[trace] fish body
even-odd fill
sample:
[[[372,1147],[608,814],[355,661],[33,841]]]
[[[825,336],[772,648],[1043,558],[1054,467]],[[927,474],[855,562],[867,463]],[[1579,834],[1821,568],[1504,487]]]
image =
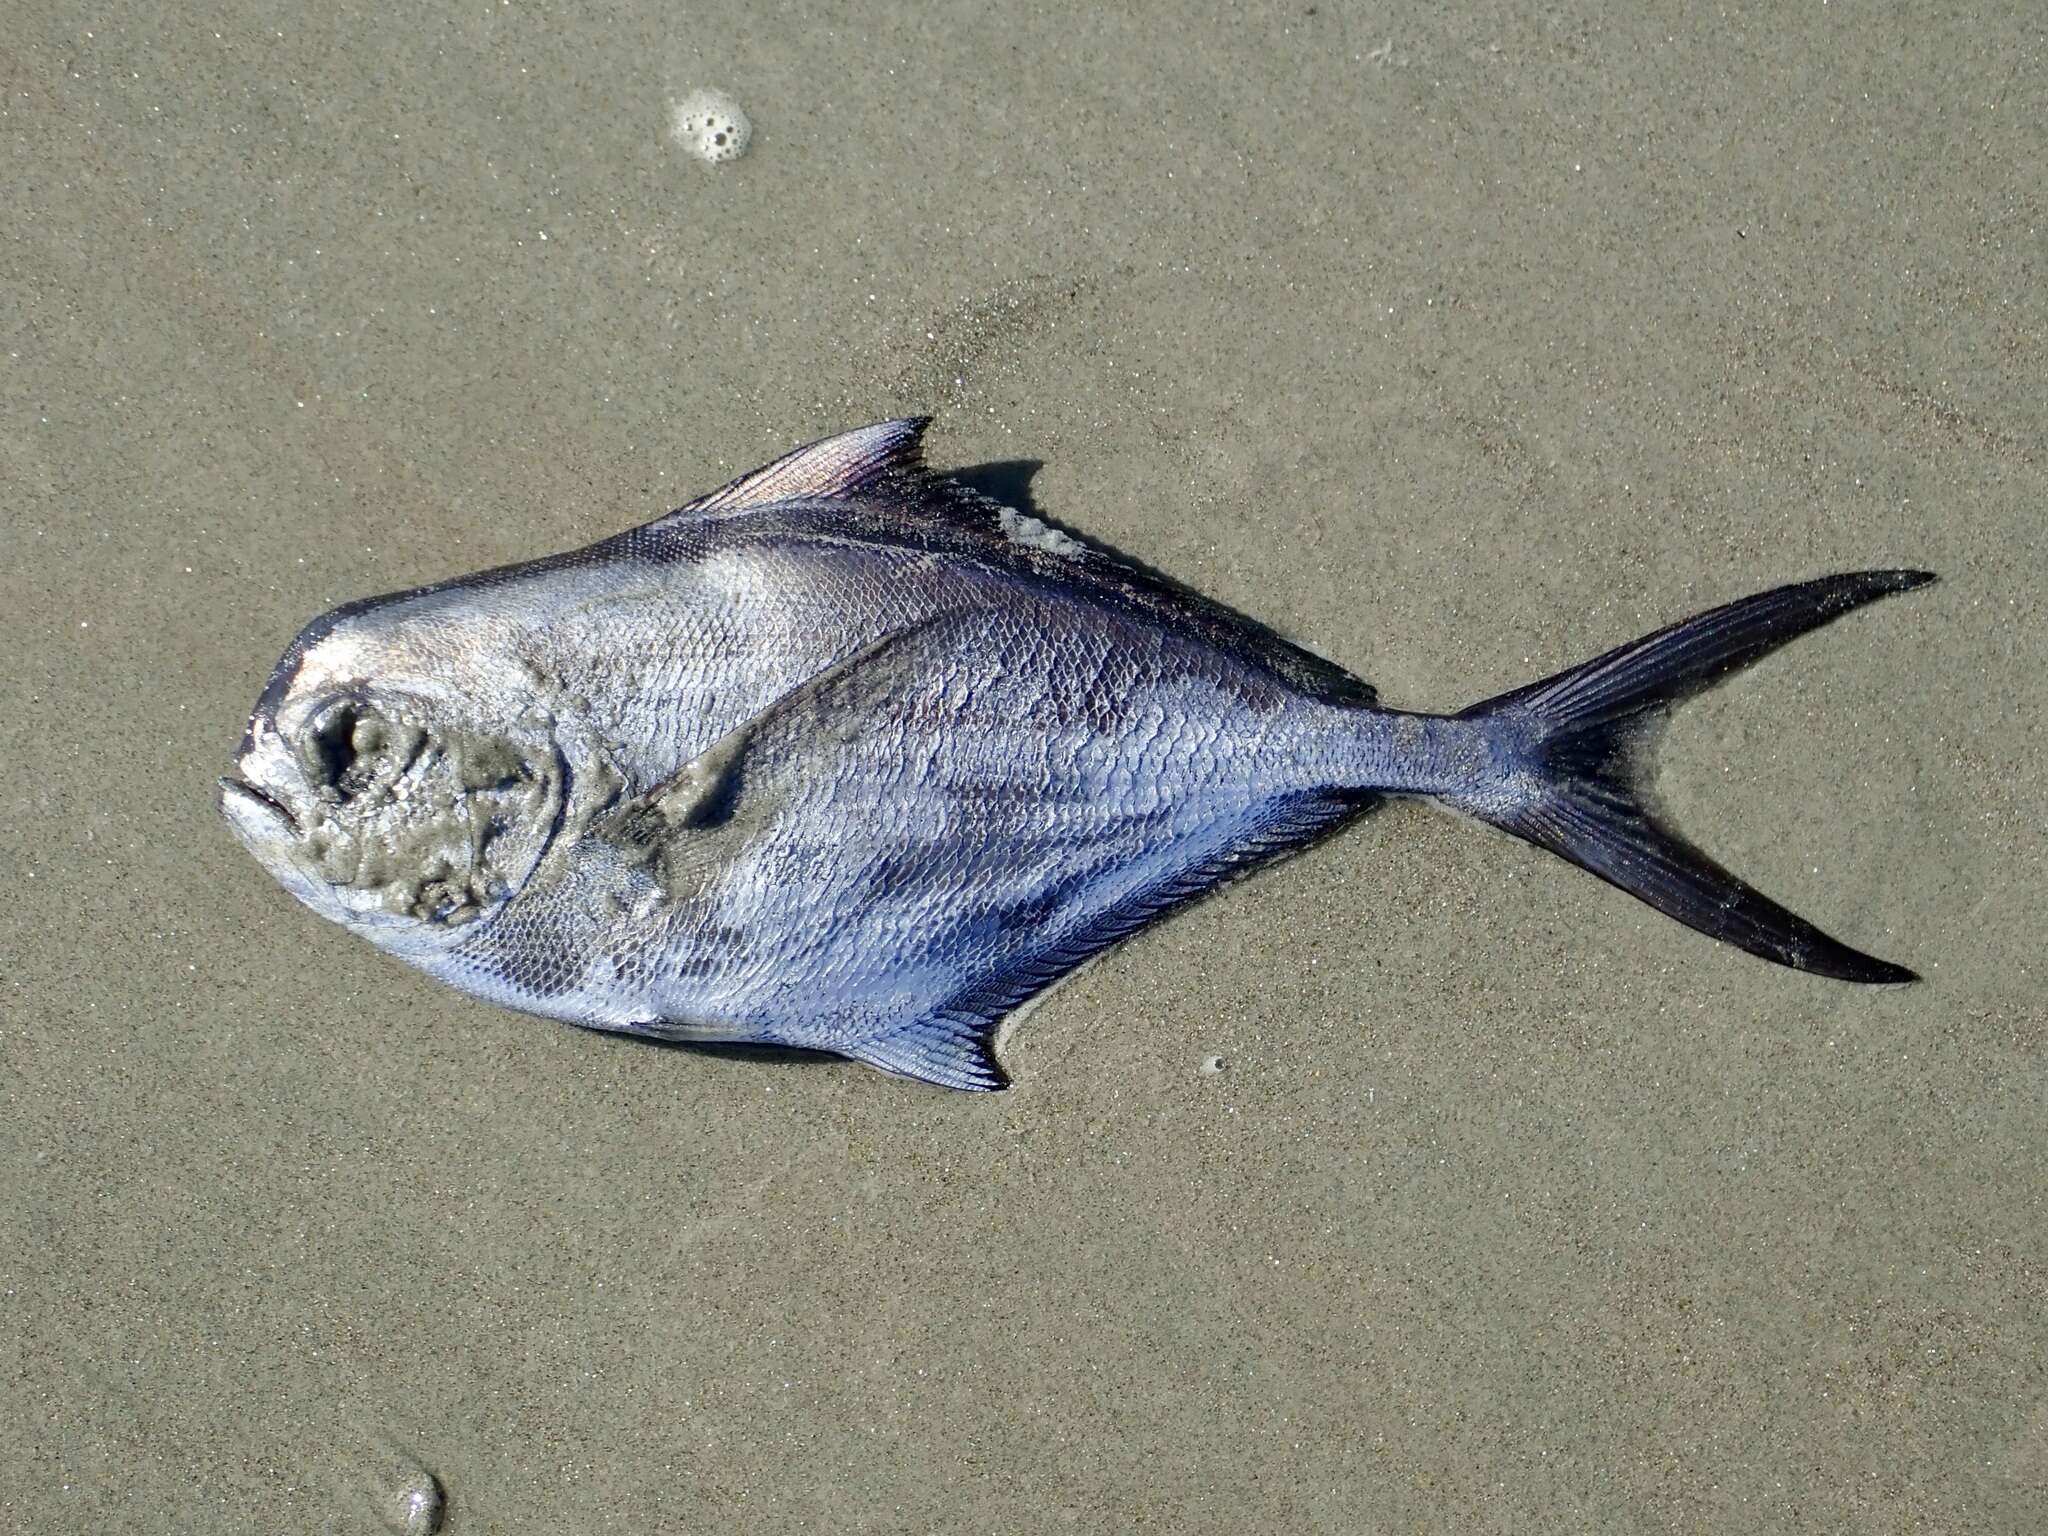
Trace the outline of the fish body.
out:
[[[1563,854],[1692,924],[1780,962],[1870,982],[1912,975],[1846,948],[1744,886],[1651,819],[1635,792],[1646,729],[1669,703],[1844,610],[1927,579],[1919,572],[1857,572],[1750,598],[1453,717],[1385,709],[1361,680],[1226,611],[923,467],[920,419],[879,424],[810,445],[660,519],[583,550],[338,608],[301,631],[259,698],[221,806],[249,850],[302,901],[461,991],[532,1014],[668,1039],[745,1041],[824,1050],[955,1088],[1001,1087],[990,1035],[1003,1016],[1104,947],[1221,881],[1322,835],[1390,793],[1429,796]]]

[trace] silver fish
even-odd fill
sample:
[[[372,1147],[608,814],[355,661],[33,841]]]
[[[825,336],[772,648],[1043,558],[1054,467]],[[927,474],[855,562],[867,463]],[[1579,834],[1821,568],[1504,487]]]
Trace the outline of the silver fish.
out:
[[[1810,629],[1932,575],[1891,569],[1822,577],[1732,603],[1450,716],[1386,709],[1357,677],[1210,603],[924,467],[919,418],[873,425],[798,450],[656,521],[578,551],[339,607],[299,633],[259,697],[220,806],[251,854],[301,902],[466,994],[574,1024],[678,1040],[741,1041],[822,1050],[956,1089],[1003,1087],[991,1035],[1002,1018],[1095,953],[1222,881],[1328,833],[1387,795],[1425,796],[1556,852],[1691,926],[1782,965],[1858,982],[1908,982],[1913,972],[1848,948],[1744,884],[1654,819],[1644,793],[1651,728],[1669,706]]]

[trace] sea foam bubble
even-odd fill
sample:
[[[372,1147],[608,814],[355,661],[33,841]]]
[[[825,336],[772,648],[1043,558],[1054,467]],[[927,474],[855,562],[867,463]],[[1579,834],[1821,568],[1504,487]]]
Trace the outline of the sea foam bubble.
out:
[[[713,165],[731,162],[745,153],[751,138],[751,123],[743,109],[728,94],[712,89],[697,89],[672,105],[669,136],[674,143],[696,158]]]

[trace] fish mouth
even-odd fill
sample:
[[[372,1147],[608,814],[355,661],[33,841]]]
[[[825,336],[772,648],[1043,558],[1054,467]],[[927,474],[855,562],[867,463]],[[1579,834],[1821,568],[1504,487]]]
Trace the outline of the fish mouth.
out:
[[[286,806],[259,788],[235,777],[225,776],[218,780],[217,803],[224,816],[239,826],[255,827],[268,823],[271,830],[284,832],[296,838],[301,831],[297,820]]]

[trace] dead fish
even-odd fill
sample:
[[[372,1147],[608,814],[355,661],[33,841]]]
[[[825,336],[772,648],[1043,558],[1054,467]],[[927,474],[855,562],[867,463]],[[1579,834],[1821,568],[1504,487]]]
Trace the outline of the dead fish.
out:
[[[1424,797],[1555,852],[1688,925],[1778,964],[1859,983],[1904,983],[1913,972],[1847,947],[1736,878],[1656,818],[1646,797],[1652,729],[1668,707],[1810,630],[1932,574],[1880,569],[1808,579],[1717,608],[1450,716],[1389,709],[1354,675],[1205,600],[924,467],[921,418],[868,426],[800,449],[656,521],[574,552],[345,605],[307,625],[259,696],[220,807],[253,856],[301,902],[468,995],[583,1026],[685,1041],[737,1041],[820,1050],[956,1089],[1004,1086],[990,1043],[998,1021],[1099,951],[1220,883],[1331,832],[1387,795]]]

